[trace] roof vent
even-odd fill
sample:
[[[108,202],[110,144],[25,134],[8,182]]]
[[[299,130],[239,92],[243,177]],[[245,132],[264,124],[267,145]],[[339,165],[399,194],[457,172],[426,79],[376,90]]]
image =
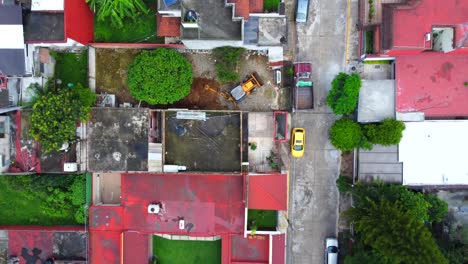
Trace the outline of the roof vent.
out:
[[[148,207],[148,213],[151,214],[159,214],[161,208],[159,203],[155,204],[149,204]]]

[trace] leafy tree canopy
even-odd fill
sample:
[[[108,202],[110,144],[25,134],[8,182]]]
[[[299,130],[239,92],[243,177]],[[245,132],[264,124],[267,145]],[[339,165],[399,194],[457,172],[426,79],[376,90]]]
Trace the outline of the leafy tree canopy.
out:
[[[402,210],[399,202],[392,203],[385,199],[381,199],[379,202],[370,201],[367,207],[357,207],[349,209],[346,213],[350,221],[354,223],[354,229],[359,235],[362,243],[374,249],[385,257],[392,259],[397,263],[434,263],[449,264],[443,255],[428,229],[422,222],[418,221],[407,211]]]
[[[145,4],[143,0],[86,0],[92,10],[96,9],[97,15],[97,19],[100,21],[110,20],[112,26],[118,28],[122,28],[124,24],[124,19],[129,18],[135,20],[142,14],[148,13],[149,11]]]
[[[189,94],[193,79],[191,63],[181,54],[175,50],[163,48],[159,48],[151,51],[144,50],[137,56],[129,67],[127,83],[133,96],[137,99],[144,101],[150,104],[168,104],[173,103],[183,98]]]
[[[402,133],[405,128],[405,124],[401,121],[393,119],[385,119],[382,123],[376,124],[370,124],[364,125],[363,130],[364,134],[368,141],[374,144],[380,144],[385,146],[396,145],[401,141],[402,137]]]
[[[63,143],[73,140],[76,134],[77,121],[86,121],[89,116],[90,109],[96,99],[96,95],[87,88],[77,85],[76,87],[70,88],[60,88],[57,90],[43,91],[43,93],[37,97],[37,100],[32,107],[31,122],[31,126],[30,133],[35,140],[41,142],[41,149],[46,152],[57,151],[60,149]]]
[[[362,134],[361,127],[358,123],[351,120],[345,119],[339,119],[330,129],[330,133],[331,143],[337,148],[344,151],[351,150],[355,148],[360,146],[363,137]]]
[[[340,72],[335,78],[332,82],[332,87],[326,99],[328,106],[332,109],[335,114],[349,114],[353,112],[357,106],[361,84],[361,77],[357,74],[353,74],[349,75],[345,73]]]

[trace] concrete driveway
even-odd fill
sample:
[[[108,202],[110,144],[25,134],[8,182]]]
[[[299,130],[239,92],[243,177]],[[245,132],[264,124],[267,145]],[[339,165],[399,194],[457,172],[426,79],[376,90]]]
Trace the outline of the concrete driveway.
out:
[[[339,195],[335,183],[339,173],[341,158],[341,153],[332,146],[329,140],[329,129],[337,118],[326,105],[325,101],[333,78],[341,71],[345,71],[346,44],[347,0],[310,0],[308,23],[296,25],[296,43],[295,60],[311,62],[313,68],[312,77],[314,84],[314,110],[307,112],[295,113],[292,118],[292,127],[304,127],[306,131],[306,145],[304,158],[293,159],[291,166],[289,222],[287,263],[291,264],[300,263],[308,263],[315,264],[324,262],[325,237],[337,235],[338,205]],[[350,0],[355,4],[358,0]]]

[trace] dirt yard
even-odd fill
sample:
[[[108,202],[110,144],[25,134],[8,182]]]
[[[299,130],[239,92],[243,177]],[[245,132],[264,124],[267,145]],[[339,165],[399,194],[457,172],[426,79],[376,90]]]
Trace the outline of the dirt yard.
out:
[[[240,75],[243,79],[253,72],[257,73],[264,85],[255,90],[238,104],[230,100],[230,91],[239,83],[223,84],[223,85],[218,82],[216,77],[214,61],[209,53],[197,53],[186,51],[182,52],[192,64],[194,77],[191,93],[184,99],[171,105],[147,105],[142,102],[142,106],[153,108],[182,108],[208,110],[234,110],[257,111],[286,110],[290,109],[291,94],[288,88],[281,89],[275,83],[273,77],[273,71],[269,68],[267,56],[254,52],[247,52],[239,63]],[[138,49],[113,49],[101,48],[96,50],[96,93],[104,93],[115,94],[117,103],[129,102],[133,104],[139,103],[131,95],[126,83],[128,67],[134,58],[141,51]]]

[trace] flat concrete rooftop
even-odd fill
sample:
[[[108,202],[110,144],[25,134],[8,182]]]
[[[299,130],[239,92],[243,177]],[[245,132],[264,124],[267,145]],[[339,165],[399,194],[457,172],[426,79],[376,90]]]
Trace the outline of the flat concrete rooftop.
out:
[[[241,21],[232,21],[233,13],[232,7],[225,7],[225,0],[206,0],[202,1],[196,0],[182,0],[183,11],[194,10],[198,16],[198,29],[183,29],[182,34],[182,39],[192,39],[215,40],[241,40]],[[185,15],[184,13],[182,15],[182,21]]]

